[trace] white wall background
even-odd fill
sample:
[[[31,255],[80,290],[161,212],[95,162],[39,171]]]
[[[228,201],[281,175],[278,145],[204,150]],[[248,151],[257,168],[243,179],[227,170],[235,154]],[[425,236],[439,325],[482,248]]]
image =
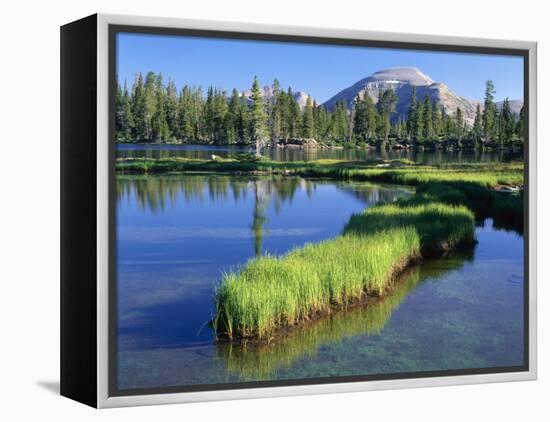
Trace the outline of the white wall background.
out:
[[[400,0],[374,2],[346,0],[331,1],[277,0],[181,1],[155,0],[35,1],[4,1],[1,6],[0,121],[0,225],[1,271],[0,419],[7,421],[25,420],[110,421],[133,420],[179,421],[238,420],[284,421],[307,420],[319,421],[376,420],[438,421],[493,420],[549,420],[550,365],[546,359],[549,352],[548,317],[549,277],[547,237],[550,233],[547,219],[549,170],[544,164],[548,159],[549,126],[546,113],[549,108],[548,84],[550,32],[545,2],[532,0],[497,1],[463,0],[457,2]],[[59,25],[96,12],[258,22],[370,30],[532,40],[539,41],[539,216],[539,372],[539,381],[531,382],[364,393],[137,408],[96,411],[57,396],[59,332]]]

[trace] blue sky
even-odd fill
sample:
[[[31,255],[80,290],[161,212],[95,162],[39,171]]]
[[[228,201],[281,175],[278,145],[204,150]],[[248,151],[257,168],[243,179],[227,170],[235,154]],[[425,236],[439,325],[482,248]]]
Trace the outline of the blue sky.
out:
[[[120,33],[117,37],[117,72],[120,83],[127,81],[130,88],[137,72],[161,72],[166,80],[171,76],[179,90],[185,84],[206,87],[212,85],[229,91],[234,87],[241,91],[249,88],[253,77],[257,75],[262,85],[270,85],[276,77],[284,88],[291,86],[293,90],[302,90],[311,94],[320,104],[343,89],[379,70],[391,67],[415,66],[437,82],[444,82],[457,94],[470,99],[482,99],[486,80],[493,79],[496,89],[495,100],[523,98],[523,59],[519,57],[476,54],[429,52],[408,50],[304,44],[277,42],[218,39],[194,37]]]

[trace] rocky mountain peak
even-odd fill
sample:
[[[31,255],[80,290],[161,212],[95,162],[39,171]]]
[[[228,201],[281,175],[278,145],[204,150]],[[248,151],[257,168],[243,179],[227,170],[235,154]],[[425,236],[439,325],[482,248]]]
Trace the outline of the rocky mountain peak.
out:
[[[341,91],[323,104],[328,110],[332,110],[338,101],[343,101],[349,109],[358,95],[362,98],[368,94],[376,104],[382,93],[388,89],[393,89],[398,97],[395,118],[406,116],[412,98],[413,88],[416,88],[416,96],[418,100],[423,100],[427,95],[433,103],[438,102],[445,112],[453,115],[459,107],[463,110],[465,120],[468,124],[472,124],[475,117],[476,101],[471,101],[456,94],[444,83],[435,81],[416,67],[395,67],[378,71]]]
[[[427,86],[433,84],[434,82],[430,77],[426,75],[417,68],[413,67],[397,67],[380,70],[363,80],[367,83],[372,82],[383,82],[387,84],[407,84],[419,86]]]

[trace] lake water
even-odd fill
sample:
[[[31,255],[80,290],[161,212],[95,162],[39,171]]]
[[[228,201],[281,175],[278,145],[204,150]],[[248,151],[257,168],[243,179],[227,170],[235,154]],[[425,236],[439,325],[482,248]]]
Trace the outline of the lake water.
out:
[[[276,161],[308,161],[321,159],[363,160],[370,159],[407,159],[424,164],[438,164],[452,162],[464,163],[473,162],[506,162],[523,159],[519,152],[501,151],[487,151],[483,152],[467,150],[459,151],[429,151],[397,150],[383,151],[359,149],[298,149],[294,148],[284,149],[276,148],[274,149],[264,149],[263,154]],[[250,147],[238,146],[192,145],[167,145],[145,144],[117,144],[117,157],[148,158],[161,158],[178,157],[202,159],[210,159],[213,154],[225,158],[230,158],[250,150]]]
[[[215,175],[119,176],[117,181],[118,388],[132,389],[234,382],[413,372],[422,371],[514,366],[523,364],[523,239],[518,233],[494,229],[490,220],[476,230],[478,243],[472,254],[425,262],[402,275],[393,293],[373,304],[333,315],[262,346],[216,344],[211,330],[206,324],[211,317],[215,287],[225,272],[262,253],[282,254],[295,247],[339,235],[351,214],[380,202],[388,202],[412,193],[409,188],[285,177],[262,178]]]

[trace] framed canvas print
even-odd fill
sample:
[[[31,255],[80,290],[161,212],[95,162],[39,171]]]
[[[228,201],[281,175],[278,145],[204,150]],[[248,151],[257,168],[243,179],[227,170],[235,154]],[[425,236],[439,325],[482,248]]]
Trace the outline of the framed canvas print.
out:
[[[524,380],[536,378],[535,170],[536,158],[536,44],[532,42],[461,38],[108,15],[97,14],[61,27],[61,394],[94,407],[104,407]]]

